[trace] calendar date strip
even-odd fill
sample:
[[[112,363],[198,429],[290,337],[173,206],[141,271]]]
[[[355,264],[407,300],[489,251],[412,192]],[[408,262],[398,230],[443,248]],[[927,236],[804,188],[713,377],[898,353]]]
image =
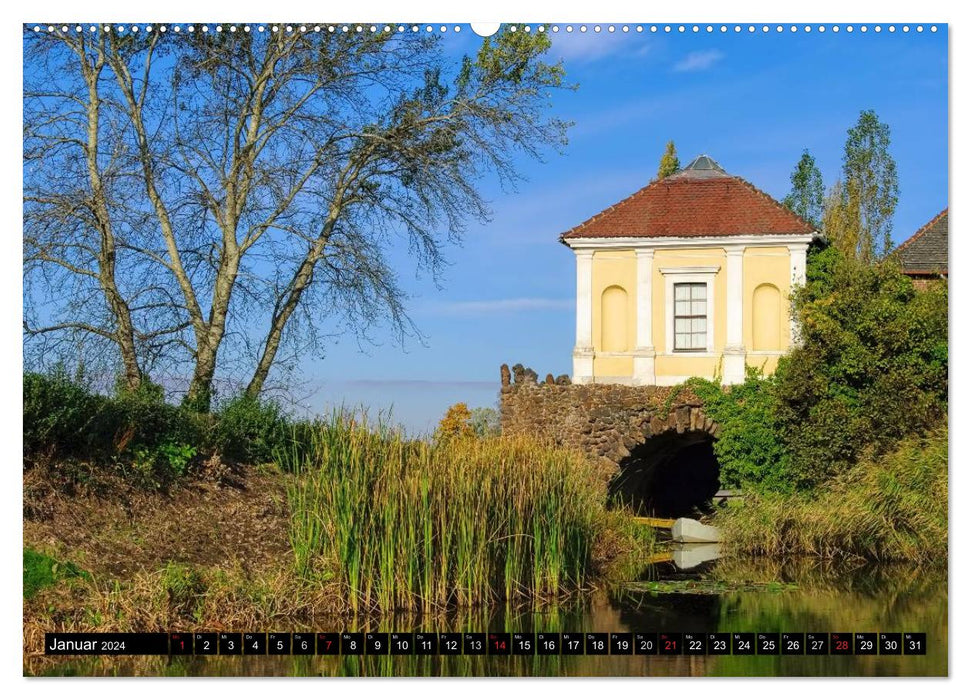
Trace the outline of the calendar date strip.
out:
[[[173,632],[169,633],[46,633],[45,655],[238,655],[242,656],[279,655],[357,656],[402,655],[560,656],[697,655],[773,656],[784,655],[926,655],[926,633],[868,632],[753,633],[749,632],[682,633],[657,632],[591,633],[547,633],[337,632],[308,632],[292,633],[260,632]]]

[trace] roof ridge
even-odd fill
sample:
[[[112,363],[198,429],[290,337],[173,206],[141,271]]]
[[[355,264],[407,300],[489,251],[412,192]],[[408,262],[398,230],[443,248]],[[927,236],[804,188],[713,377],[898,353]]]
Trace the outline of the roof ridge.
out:
[[[632,207],[637,208],[640,201],[649,202],[668,195],[682,197],[686,195],[677,193],[716,191],[723,189],[719,183],[724,183],[730,196],[751,197],[751,205],[775,220],[767,229],[776,234],[797,234],[818,233],[814,224],[789,209],[779,201],[744,178],[727,172],[721,169],[711,177],[700,179],[685,179],[674,175],[663,178],[655,178],[647,184],[559,235],[560,242],[569,245],[568,240],[590,236],[601,237],[600,230],[605,224],[609,227],[618,216],[625,216],[625,212]],[[717,236],[737,235],[742,232],[736,227],[735,232],[712,233]],[[652,234],[644,232],[643,237],[674,234]],[[760,233],[754,230],[750,233]]]
[[[920,238],[935,224],[944,216],[948,214],[949,204],[929,221],[922,226],[913,234],[896,248],[894,252],[902,250],[907,247]]]

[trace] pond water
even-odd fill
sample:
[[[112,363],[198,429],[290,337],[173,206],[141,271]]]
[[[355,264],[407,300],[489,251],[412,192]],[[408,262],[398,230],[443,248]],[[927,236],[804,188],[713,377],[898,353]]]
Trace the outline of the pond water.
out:
[[[149,657],[27,658],[24,672],[39,675],[296,676],[947,676],[947,571],[917,571],[904,567],[833,567],[803,560],[785,562],[722,560],[685,573],[672,565],[661,565],[647,577],[654,581],[591,596],[571,604],[537,610],[503,608],[425,620],[413,616],[366,620],[342,626],[349,631],[516,632],[924,632],[928,638],[925,656],[346,656]],[[343,627],[337,622],[319,621],[304,631],[336,631]]]

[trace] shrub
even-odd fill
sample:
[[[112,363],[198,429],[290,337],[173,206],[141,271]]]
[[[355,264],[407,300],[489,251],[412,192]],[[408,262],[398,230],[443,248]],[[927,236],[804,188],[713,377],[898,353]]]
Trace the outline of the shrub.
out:
[[[224,458],[240,463],[253,464],[264,463],[273,459],[276,452],[285,446],[293,436],[285,413],[278,403],[241,395],[223,403],[217,408],[215,425],[211,437],[211,444]]]
[[[79,384],[71,380],[63,370],[55,370],[52,374],[23,373],[23,424],[24,456],[45,452],[59,454],[88,454],[95,448],[98,436],[93,434],[106,403],[105,398],[94,394]]]
[[[70,379],[61,371],[48,375],[24,373],[24,457],[44,454],[57,458],[133,466],[135,472],[146,481],[158,485],[186,473],[197,453],[206,430],[206,418],[184,408],[165,403],[157,386],[147,385],[144,390],[121,393],[114,397],[101,395]]]
[[[108,402],[106,409],[111,415],[106,422],[114,429],[113,446],[117,452],[123,453],[128,449],[146,448],[154,452],[166,445],[198,445],[203,441],[205,434],[205,417],[186,408],[167,403],[154,392],[149,391],[144,393],[126,393]]]
[[[719,383],[698,378],[689,380],[687,384],[702,401],[706,415],[720,426],[720,438],[712,445],[720,467],[720,481],[725,488],[741,488],[747,491],[771,491],[790,492],[794,486],[790,472],[790,462],[775,415],[774,385],[771,379],[763,378],[756,368],[748,367],[744,383],[723,389]]]
[[[794,480],[801,486],[813,486],[853,465],[867,446],[882,452],[892,448],[903,436],[921,434],[947,415],[948,388],[947,287],[940,283],[921,291],[890,262],[870,266],[840,255],[833,247],[812,254],[807,269],[807,285],[797,293],[795,301],[803,342],[781,360],[773,381],[779,430],[786,447]]]
[[[745,501],[718,515],[716,521],[723,533],[727,549],[748,554],[773,556],[805,554],[826,558],[858,558],[883,561],[902,560],[933,564],[947,561],[948,515],[948,439],[946,427],[940,427],[925,437],[908,437],[901,441],[893,452],[865,459],[812,493],[793,496],[765,494]]]

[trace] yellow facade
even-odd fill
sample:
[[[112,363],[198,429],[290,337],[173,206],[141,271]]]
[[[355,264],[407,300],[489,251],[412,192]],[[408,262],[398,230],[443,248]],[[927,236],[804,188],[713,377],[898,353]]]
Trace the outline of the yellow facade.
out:
[[[738,318],[738,276],[735,277],[735,317],[729,313],[729,258],[726,246],[712,246],[658,248],[652,253],[650,298],[651,304],[650,334],[655,382],[659,384],[673,384],[693,375],[712,379],[722,377],[726,349],[730,339],[727,325],[730,318]],[[633,248],[597,250],[593,253],[591,276],[591,337],[593,349],[593,381],[608,382],[634,380],[638,340],[638,271],[637,252]],[[744,363],[770,373],[775,370],[779,358],[790,346],[790,283],[792,272],[789,247],[760,244],[733,247],[741,257],[740,331],[736,325],[735,354],[740,343],[744,350]],[[710,346],[701,351],[678,352],[673,350],[672,296],[673,284],[682,279],[705,279],[711,291],[710,317],[705,320],[711,325]]]
[[[636,263],[634,250],[597,251],[593,258],[592,281],[592,335],[595,352],[594,363],[594,375],[617,377],[633,375],[633,353],[636,336]],[[618,290],[624,292],[625,304],[620,306]],[[617,348],[617,341],[622,340],[623,348]]]

